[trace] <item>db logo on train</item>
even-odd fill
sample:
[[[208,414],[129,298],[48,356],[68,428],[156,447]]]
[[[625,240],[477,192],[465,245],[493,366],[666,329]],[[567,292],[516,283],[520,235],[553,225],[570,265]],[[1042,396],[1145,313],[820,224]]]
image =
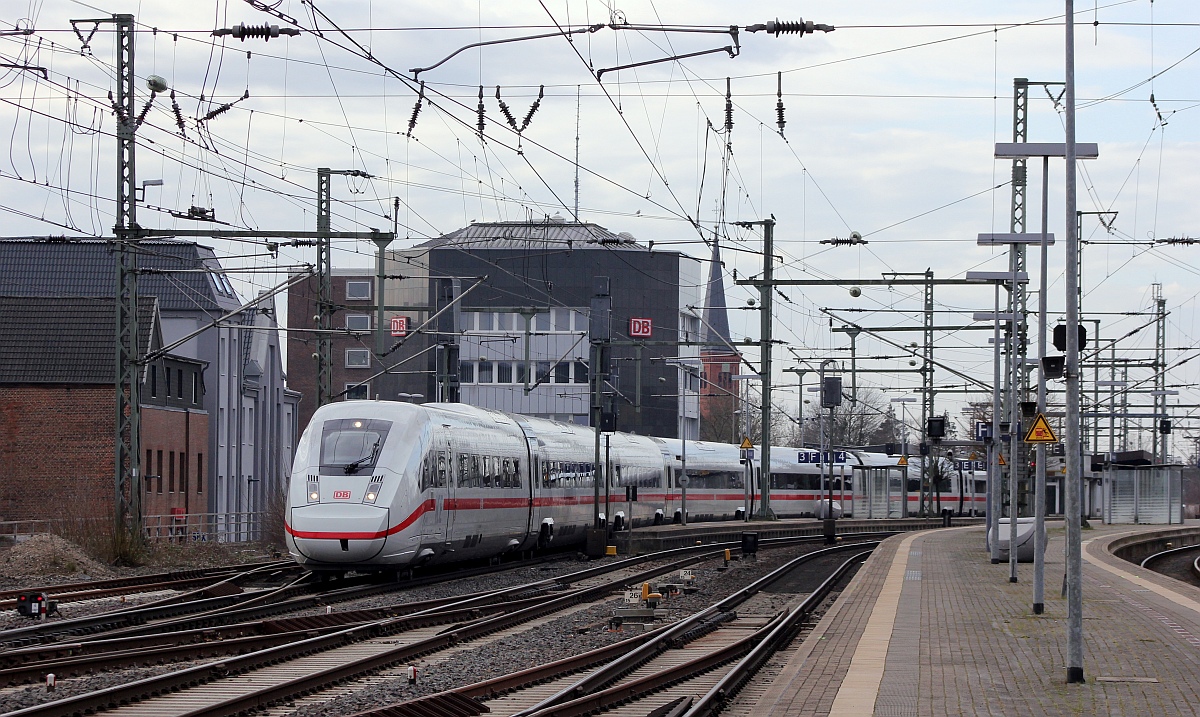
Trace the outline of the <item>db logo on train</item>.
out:
[[[337,490],[333,492],[333,499],[338,500],[347,500],[351,498],[351,491],[347,490]]]

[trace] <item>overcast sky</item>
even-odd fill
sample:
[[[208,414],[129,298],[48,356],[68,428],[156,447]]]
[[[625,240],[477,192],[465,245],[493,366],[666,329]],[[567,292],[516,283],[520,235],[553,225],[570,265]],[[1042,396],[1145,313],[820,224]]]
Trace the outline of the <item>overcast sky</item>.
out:
[[[1009,231],[1011,163],[992,160],[994,142],[1012,140],[1012,79],[1064,80],[1063,2],[716,2],[446,1],[317,3],[321,18],[294,0],[277,6],[295,25],[238,2],[44,2],[7,3],[2,28],[33,28],[34,34],[0,37],[0,62],[47,68],[48,81],[35,70],[4,70],[0,128],[10,147],[0,154],[0,212],[7,235],[110,235],[113,218],[113,117],[107,108],[115,58],[111,25],[101,26],[84,55],[69,20],[135,13],[137,76],[161,75],[175,92],[186,129],[180,137],[169,97],[158,96],[139,131],[138,178],[164,180],[148,190],[138,218],[142,226],[199,228],[166,212],[202,207],[236,228],[313,230],[315,168],[360,169],[373,179],[338,178],[333,185],[336,230],[391,229],[394,196],[403,247],[478,221],[516,220],[574,213],[576,135],[579,130],[579,218],[705,259],[714,233],[721,233],[730,305],[743,306],[755,293],[732,280],[762,271],[760,234],[718,223],[776,218],[777,278],[843,280],[843,287],[785,288],[776,308],[776,334],[801,358],[845,356],[846,336],[828,329],[853,320],[866,328],[920,325],[921,290],[865,286],[857,299],[846,290],[853,280],[932,269],[936,278],[960,278],[968,270],[1006,270],[1007,254],[976,246],[977,233]],[[1198,246],[1153,246],[1154,239],[1200,235],[1198,157],[1200,6],[1188,0],[1077,3],[1078,139],[1099,143],[1101,157],[1080,171],[1079,210],[1116,213],[1107,232],[1092,214],[1083,219],[1083,310],[1101,321],[1101,337],[1115,339],[1148,322],[1157,283],[1168,305],[1167,360],[1173,365],[1195,354]],[[311,249],[282,251],[277,261],[252,245],[212,242],[228,267],[257,269],[233,278],[246,295],[280,281],[287,266],[314,261]],[[1060,241],[1050,252],[1050,322],[1065,312],[1063,165],[1056,159],[1050,169],[1049,226]],[[939,333],[937,359],[991,382],[989,331]],[[1030,88],[1029,141],[1063,141],[1059,87]],[[939,325],[969,324],[971,312],[993,308],[990,288],[935,290]],[[432,67],[464,45],[600,25],[595,32],[470,48],[419,74],[427,96],[409,138],[417,87],[411,69]],[[300,37],[259,40],[212,39],[211,30],[243,22],[304,28]],[[837,26],[835,33],[773,36],[746,28],[771,20],[793,21],[802,19]],[[1169,373],[1181,406],[1196,403],[1196,371],[1190,363]],[[1117,343],[1117,357],[1150,357],[1152,326]],[[1040,161],[1029,168],[1028,230],[1040,227]],[[903,393],[918,381],[910,374],[872,374],[859,382]],[[338,245],[335,264],[368,266],[372,246]],[[734,337],[758,339],[756,311],[732,311]],[[543,86],[540,107],[520,134],[508,125],[495,98],[497,85],[519,128]],[[859,356],[896,355],[896,350],[864,334],[857,343]],[[708,50],[718,52],[631,69],[591,72]],[[837,248],[820,242],[857,231],[867,245]],[[479,86],[484,85],[485,138],[475,133]],[[734,131],[724,134],[726,78],[730,80]],[[781,81],[786,123],[782,137],[776,124],[776,92]],[[961,397],[948,392],[937,398],[956,418]],[[859,364],[907,369],[907,359],[878,359]],[[892,341],[921,341],[919,333],[888,333]],[[790,351],[780,348],[781,367],[796,366]],[[964,382],[939,371],[938,386]],[[734,155],[727,169],[721,159],[727,140]],[[230,110],[196,122],[231,101]],[[661,27],[715,32],[662,32]]]

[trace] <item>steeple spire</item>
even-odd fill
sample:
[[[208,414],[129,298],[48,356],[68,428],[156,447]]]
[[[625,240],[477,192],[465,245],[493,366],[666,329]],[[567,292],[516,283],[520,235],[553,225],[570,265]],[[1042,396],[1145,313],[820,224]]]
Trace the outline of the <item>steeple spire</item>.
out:
[[[730,342],[728,318],[725,294],[723,286],[723,266],[721,261],[718,236],[714,232],[709,276],[703,313],[704,324],[702,339],[708,345],[703,348],[703,352],[726,353],[730,351],[727,344]]]

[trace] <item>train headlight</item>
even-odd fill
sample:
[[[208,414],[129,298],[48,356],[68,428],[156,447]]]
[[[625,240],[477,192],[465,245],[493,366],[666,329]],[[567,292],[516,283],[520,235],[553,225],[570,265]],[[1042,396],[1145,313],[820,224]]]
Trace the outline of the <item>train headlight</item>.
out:
[[[374,502],[376,498],[376,494],[374,493],[367,493],[366,498],[367,502]]]
[[[308,503],[312,503],[319,502],[320,497],[319,488],[319,484],[313,482],[309,482],[307,488]]]
[[[374,504],[378,498],[381,485],[380,483],[370,483],[367,487],[363,502],[367,504]]]

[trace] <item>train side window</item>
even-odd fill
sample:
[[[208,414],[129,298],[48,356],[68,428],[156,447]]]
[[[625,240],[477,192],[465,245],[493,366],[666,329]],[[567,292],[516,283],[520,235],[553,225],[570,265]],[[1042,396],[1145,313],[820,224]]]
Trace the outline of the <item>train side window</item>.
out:
[[[613,465],[612,481],[612,485],[617,486],[621,485],[621,473],[622,473],[620,465]]]
[[[483,456],[476,459],[481,464],[482,470],[481,481],[484,488],[493,488],[493,458],[490,456]]]
[[[446,487],[447,483],[447,476],[449,469],[449,465],[446,452],[443,451],[438,453],[437,460],[437,487]]]
[[[469,487],[470,475],[470,457],[466,454],[458,454],[457,486],[461,488]]]
[[[517,488],[521,488],[523,484],[522,476],[520,466],[520,459],[513,459],[512,464],[512,487]]]
[[[541,465],[542,475],[542,488],[550,488],[550,467],[549,462],[543,461]]]

